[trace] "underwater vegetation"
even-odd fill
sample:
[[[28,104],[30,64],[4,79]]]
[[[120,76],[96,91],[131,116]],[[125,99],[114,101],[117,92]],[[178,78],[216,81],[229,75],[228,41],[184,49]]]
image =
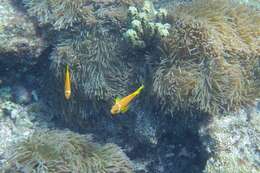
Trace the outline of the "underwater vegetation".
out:
[[[168,8],[167,22],[172,26],[169,31],[169,36],[162,40],[158,45],[158,50],[160,58],[160,63],[155,73],[154,77],[153,90],[154,94],[164,106],[164,108],[170,111],[195,109],[215,115],[228,111],[233,111],[249,105],[259,94],[256,86],[259,80],[259,75],[255,75],[254,70],[258,69],[257,65],[260,54],[259,46],[260,22],[260,16],[257,11],[248,7],[227,1],[214,1],[196,0],[192,2]],[[155,59],[152,55],[151,58]],[[158,53],[154,55],[158,56]]]
[[[5,172],[35,172],[39,173],[44,172],[54,173],[63,172],[72,172],[103,173],[129,173],[133,172],[131,163],[125,154],[121,150],[119,147],[113,144],[106,144],[102,146],[100,144],[94,143],[89,135],[80,135],[71,131],[47,130],[36,132],[28,139],[18,144],[12,148],[10,157],[4,167]]]

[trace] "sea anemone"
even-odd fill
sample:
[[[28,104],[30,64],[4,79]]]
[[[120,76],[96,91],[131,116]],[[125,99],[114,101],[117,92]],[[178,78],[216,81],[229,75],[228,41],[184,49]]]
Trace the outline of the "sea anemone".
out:
[[[258,96],[257,91],[256,84],[259,79],[253,72],[258,60],[260,53],[258,46],[259,44],[258,36],[260,32],[259,28],[259,24],[260,17],[256,10],[229,1],[221,2],[213,0],[209,1],[199,0],[175,6],[170,11],[167,17],[167,22],[171,24],[170,35],[159,43],[159,49],[161,61],[155,73],[153,89],[155,96],[159,99],[163,106],[161,107],[166,107],[173,112],[177,109],[187,110],[192,108],[213,114],[219,114],[228,111],[233,111],[252,104],[252,100]]]
[[[4,166],[4,172],[47,172],[51,173],[64,172],[74,172],[109,173],[129,173],[133,172],[132,166],[129,160],[119,147],[113,144],[107,144],[103,146],[92,142],[90,135],[80,135],[70,131],[51,130],[47,131],[37,131],[28,139],[11,148],[9,159]]]

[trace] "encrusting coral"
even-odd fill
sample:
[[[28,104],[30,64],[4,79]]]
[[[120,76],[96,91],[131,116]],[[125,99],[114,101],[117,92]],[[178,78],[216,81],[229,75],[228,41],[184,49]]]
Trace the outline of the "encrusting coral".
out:
[[[213,0],[209,1],[201,0],[196,0],[192,2],[175,6],[167,16],[167,22],[171,24],[170,35],[164,39],[159,43],[160,59],[160,64],[155,72],[153,90],[156,97],[171,111],[178,109],[186,110],[191,108],[207,112],[213,114],[218,114],[224,111],[232,111],[248,105],[257,97],[257,89],[256,84],[259,79],[253,72],[256,64],[260,55],[259,45],[260,23],[260,16],[254,9],[228,1],[221,2]]]
[[[36,173],[45,172],[53,173],[62,172],[66,172],[109,173],[129,173],[133,172],[131,163],[125,154],[121,150],[119,147],[113,144],[106,144],[103,146],[93,142],[90,136],[86,135],[82,135],[69,131],[50,130],[48,131],[39,131],[34,133],[32,137],[18,144],[12,148],[10,157],[4,167],[4,172],[38,172]]]

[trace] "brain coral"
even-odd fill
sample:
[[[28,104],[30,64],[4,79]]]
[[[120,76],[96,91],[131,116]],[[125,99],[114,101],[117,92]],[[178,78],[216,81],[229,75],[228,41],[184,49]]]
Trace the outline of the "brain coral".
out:
[[[39,173],[44,172],[54,173],[61,172],[107,173],[129,173],[133,172],[131,164],[129,160],[119,147],[113,144],[107,144],[103,146],[96,143],[93,143],[91,137],[87,135],[81,135],[68,131],[50,130],[52,131],[39,131],[34,133],[29,139],[18,144],[13,149],[12,147],[11,155],[7,163],[4,167],[5,172],[35,172]]]
[[[195,1],[178,5],[169,10],[168,21],[172,26],[170,36],[161,41],[159,46],[161,61],[159,66],[155,73],[153,89],[155,95],[169,112],[178,109],[186,110],[192,108],[198,109],[213,114],[218,114],[224,111],[230,111],[235,110],[252,103],[253,99],[257,97],[257,85],[259,78],[254,71],[259,68],[256,66],[260,53],[259,47],[260,23],[260,16],[257,11],[249,7],[234,3],[230,1],[218,1],[212,0],[208,1],[202,0],[195,0]]]

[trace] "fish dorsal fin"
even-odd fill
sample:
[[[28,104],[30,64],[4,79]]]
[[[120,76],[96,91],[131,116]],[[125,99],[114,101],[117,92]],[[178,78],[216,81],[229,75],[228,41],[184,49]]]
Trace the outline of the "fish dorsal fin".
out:
[[[123,107],[121,112],[124,113],[127,111],[129,107],[127,106],[125,107]]]
[[[118,97],[117,97],[114,99],[115,103],[119,102],[120,98]]]

